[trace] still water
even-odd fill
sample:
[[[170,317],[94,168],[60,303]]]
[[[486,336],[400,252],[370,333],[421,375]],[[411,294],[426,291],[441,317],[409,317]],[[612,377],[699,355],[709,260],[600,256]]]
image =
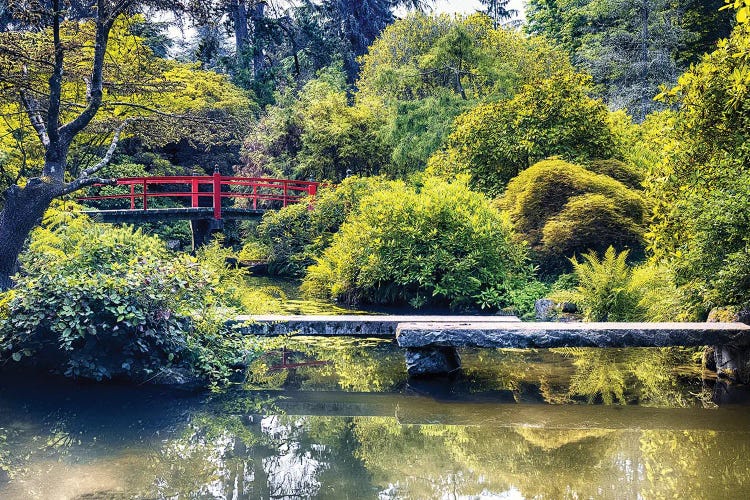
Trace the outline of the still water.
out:
[[[592,349],[463,351],[464,376],[434,383],[407,381],[400,351],[389,342],[362,340],[341,341],[294,339],[257,360],[247,381],[222,394],[182,394],[170,389],[7,379],[0,381],[0,497],[25,499],[194,498],[466,499],[575,498],[651,499],[666,498],[750,498],[750,408],[746,390],[722,386],[701,370],[697,349]]]

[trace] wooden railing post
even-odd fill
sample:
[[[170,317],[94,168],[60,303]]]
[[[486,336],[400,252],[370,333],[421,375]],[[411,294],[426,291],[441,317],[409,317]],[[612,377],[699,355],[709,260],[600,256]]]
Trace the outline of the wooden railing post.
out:
[[[310,183],[307,190],[308,192],[309,199],[308,204],[308,210],[313,210],[313,199],[315,196],[317,192],[317,184],[311,183]]]
[[[256,210],[257,210],[258,193],[257,192],[257,183],[253,185],[253,209]]]
[[[193,173],[193,178],[191,182],[191,208],[199,208],[199,195],[198,197],[199,189],[199,181],[197,177],[197,174]]]
[[[143,210],[147,210],[148,208],[147,195],[147,180],[145,177],[143,180]]]
[[[135,184],[130,183],[130,206],[131,210],[135,210]]]
[[[213,199],[214,219],[221,220],[222,216],[221,211],[221,175],[217,167],[213,175]]]
[[[283,207],[287,207],[288,188],[287,181],[283,179]]]

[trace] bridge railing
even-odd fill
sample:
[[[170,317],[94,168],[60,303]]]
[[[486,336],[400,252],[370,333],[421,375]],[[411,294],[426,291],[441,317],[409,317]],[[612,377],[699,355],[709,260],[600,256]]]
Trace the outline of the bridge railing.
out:
[[[218,220],[222,218],[222,199],[247,200],[247,207],[255,210],[288,205],[297,203],[306,197],[314,197],[321,184],[317,182],[286,179],[223,176],[217,173],[211,176],[180,176],[138,177],[117,179],[117,186],[128,187],[130,192],[78,197],[79,201],[127,200],[130,210],[149,210],[150,200],[155,198],[182,199],[189,202],[190,208],[213,208],[213,217]]]

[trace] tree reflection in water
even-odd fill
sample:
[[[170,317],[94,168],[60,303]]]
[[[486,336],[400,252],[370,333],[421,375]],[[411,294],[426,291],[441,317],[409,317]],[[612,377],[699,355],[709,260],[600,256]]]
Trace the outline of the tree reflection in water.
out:
[[[453,383],[454,401],[442,404],[427,398],[357,392],[400,391],[406,384],[400,351],[387,345],[331,344],[296,346],[300,356],[331,361],[330,365],[292,369],[268,385],[277,388],[296,388],[306,392],[237,390],[209,397],[178,398],[161,392],[95,386],[35,387],[35,400],[28,400],[29,388],[0,387],[0,484],[0,498],[33,498],[97,496],[107,498],[449,498],[502,495],[512,498],[750,498],[750,412],[725,408],[705,410],[693,392],[701,386],[700,364],[696,364],[694,349],[570,349],[551,351],[465,351],[466,377]],[[511,391],[518,402],[579,403],[575,406],[481,403],[501,391]],[[585,402],[637,405],[615,408]]]

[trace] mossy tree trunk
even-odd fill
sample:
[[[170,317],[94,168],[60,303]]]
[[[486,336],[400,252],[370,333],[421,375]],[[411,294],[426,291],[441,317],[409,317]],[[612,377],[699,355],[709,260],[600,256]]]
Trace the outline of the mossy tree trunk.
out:
[[[9,74],[3,83],[13,88],[20,100],[26,114],[45,152],[44,166],[40,177],[31,177],[25,186],[13,185],[6,192],[5,204],[0,215],[0,290],[6,290],[12,286],[11,276],[15,273],[19,255],[31,231],[38,223],[54,198],[68,194],[92,184],[112,182],[95,177],[95,173],[109,163],[118,144],[121,130],[129,121],[125,120],[115,132],[109,148],[100,162],[84,171],[73,181],[65,182],[68,152],[74,140],[92,121],[102,106],[103,98],[103,70],[110,31],[119,15],[134,5],[135,0],[96,0],[95,31],[91,72],[87,82],[88,90],[85,103],[71,121],[62,123],[65,104],[63,98],[65,52],[68,48],[60,37],[64,9],[63,0],[52,0],[49,6],[41,4],[38,18],[39,26],[29,26],[29,29],[49,29],[54,52],[49,71],[48,85],[39,84],[39,88],[29,88],[29,69],[40,62],[31,57],[13,62],[14,67],[0,68],[0,72]]]

